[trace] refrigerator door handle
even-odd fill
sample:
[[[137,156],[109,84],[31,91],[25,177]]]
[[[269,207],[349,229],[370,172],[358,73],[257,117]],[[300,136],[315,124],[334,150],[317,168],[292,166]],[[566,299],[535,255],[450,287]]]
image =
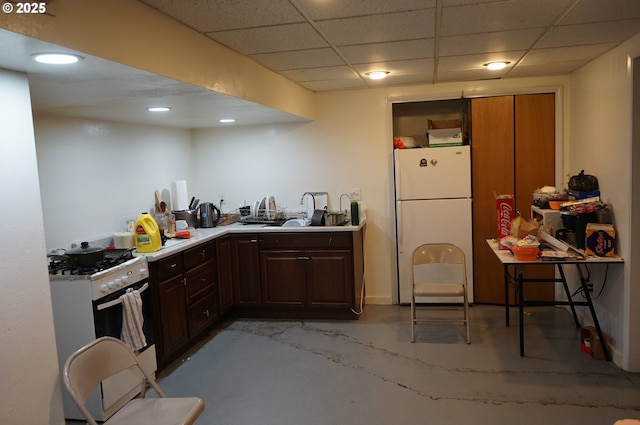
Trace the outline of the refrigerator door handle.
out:
[[[399,254],[404,252],[403,245],[403,231],[402,208],[402,201],[397,201],[396,204],[396,211],[397,215],[396,219],[397,227],[397,235],[398,240],[397,241]]]

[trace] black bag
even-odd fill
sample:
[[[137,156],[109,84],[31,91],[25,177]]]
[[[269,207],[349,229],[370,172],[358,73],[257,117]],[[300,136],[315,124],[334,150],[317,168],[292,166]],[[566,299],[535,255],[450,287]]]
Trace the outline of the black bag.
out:
[[[584,170],[580,170],[582,171],[577,175],[570,177],[569,181],[568,186],[570,190],[587,192],[591,191],[595,191],[599,190],[598,179],[592,175],[588,175],[584,174]]]

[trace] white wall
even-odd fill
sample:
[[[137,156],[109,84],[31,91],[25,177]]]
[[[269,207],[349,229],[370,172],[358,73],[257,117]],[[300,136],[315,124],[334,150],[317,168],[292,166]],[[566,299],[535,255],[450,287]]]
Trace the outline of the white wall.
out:
[[[58,248],[68,248],[72,242],[96,239],[124,230],[125,217],[137,217],[142,211],[150,211],[154,204],[154,190],[160,190],[169,202],[170,182],[174,180],[191,180],[190,131],[186,130],[132,125],[98,121],[62,119],[44,116],[35,116],[35,131],[47,250]]]
[[[52,319],[51,304],[45,256],[44,232],[28,82],[26,75],[0,70],[0,126],[2,133],[0,140],[0,192],[5,213],[0,250],[0,376],[0,423],[16,425],[49,424],[64,424],[58,378],[58,367]]]
[[[464,91],[466,96],[484,96],[514,93],[561,90],[567,80],[561,77],[544,78],[452,84],[410,86],[392,88],[318,93],[317,119],[311,122],[292,125],[234,127],[193,131],[193,162],[196,172],[194,180],[200,194],[204,194],[205,199],[217,202],[219,193],[225,194],[227,210],[235,209],[246,201],[248,205],[268,194],[273,194],[279,203],[287,206],[290,211],[299,209],[300,196],[306,191],[328,191],[333,208],[338,208],[340,195],[354,188],[361,188],[363,200],[367,207],[366,256],[366,304],[390,304],[396,301],[395,234],[393,181],[391,100],[456,99]],[[557,137],[560,144],[564,138],[561,132]]]
[[[631,237],[639,224],[631,219],[639,213],[632,211],[632,189],[634,181],[638,182],[638,172],[633,173],[632,160],[632,83],[633,79],[632,58],[640,55],[640,36],[636,36],[619,47],[597,59],[570,76],[570,125],[569,150],[567,172],[576,173],[582,169],[598,177],[603,200],[612,205],[617,233],[617,250],[626,260],[624,267],[610,267],[606,287],[600,299],[596,300],[596,310],[603,329],[611,337],[614,348],[614,361],[626,370],[640,371],[640,308],[640,287],[629,277],[633,274],[634,264],[640,260],[638,239]],[[599,284],[604,278],[604,270],[594,270],[593,281]],[[636,108],[640,108],[640,102],[636,101]],[[640,109],[636,109],[636,114],[640,113]]]

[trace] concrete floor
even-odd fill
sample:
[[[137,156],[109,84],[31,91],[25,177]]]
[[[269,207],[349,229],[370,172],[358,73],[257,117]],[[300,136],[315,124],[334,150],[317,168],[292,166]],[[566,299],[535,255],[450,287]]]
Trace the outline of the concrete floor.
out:
[[[409,307],[368,305],[359,321],[274,321],[238,320],[230,323],[209,338],[183,362],[160,375],[159,384],[171,395],[197,395],[205,399],[206,409],[198,424],[322,425],[355,423],[371,425],[422,424],[611,424],[622,418],[640,418],[640,374],[625,373],[609,362],[599,361],[580,351],[579,332],[568,313],[560,308],[531,308],[525,317],[526,357],[519,357],[516,309],[512,309],[511,327],[504,327],[504,308],[478,305],[471,308],[472,344],[466,345],[462,326],[418,325],[416,343],[410,343]]]
[[[227,323],[206,339],[183,360],[159,374],[159,383],[169,396],[196,395],[204,399],[206,408],[197,424],[261,425],[401,424],[582,424],[612,424],[620,418],[640,418],[640,374],[625,373],[609,362],[595,360],[579,350],[579,332],[566,310],[558,308],[531,308],[525,317],[526,357],[519,357],[516,309],[512,309],[511,327],[505,327],[503,307],[475,305],[471,308],[472,344],[465,344],[463,327],[455,325],[418,325],[416,343],[410,343],[409,307],[395,306],[367,306],[359,321],[285,321],[239,320]]]

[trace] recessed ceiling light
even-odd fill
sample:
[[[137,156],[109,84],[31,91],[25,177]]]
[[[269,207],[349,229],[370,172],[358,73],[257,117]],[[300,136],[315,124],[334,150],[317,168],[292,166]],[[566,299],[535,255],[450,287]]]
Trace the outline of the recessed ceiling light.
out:
[[[365,73],[369,78],[373,80],[378,80],[383,79],[390,73],[387,71],[372,71],[374,72],[369,72]]]
[[[220,119],[219,122],[222,123],[231,123],[235,122],[235,119],[229,118],[227,119]]]
[[[482,65],[486,67],[490,70],[500,70],[505,68],[511,62],[507,61],[498,61],[496,62],[492,62]]]
[[[153,112],[166,112],[171,110],[171,108],[169,107],[150,107],[149,106],[148,111]]]
[[[51,53],[42,53],[33,55],[34,59],[38,62],[46,64],[56,64],[54,65],[63,64],[71,64],[77,62],[83,58],[79,56],[71,54]]]

